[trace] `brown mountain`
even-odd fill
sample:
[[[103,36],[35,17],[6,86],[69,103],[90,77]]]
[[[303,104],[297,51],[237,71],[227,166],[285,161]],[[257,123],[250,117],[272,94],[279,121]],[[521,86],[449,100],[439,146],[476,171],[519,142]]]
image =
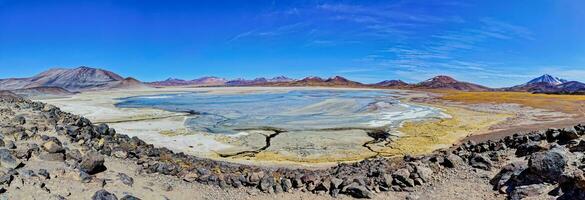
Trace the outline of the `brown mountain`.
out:
[[[134,78],[130,77],[128,77],[121,81],[117,82],[109,87],[109,89],[144,89],[149,88],[151,87],[141,82]]]
[[[411,85],[407,83],[400,80],[385,80],[377,83],[371,85],[373,86],[382,87],[401,88],[405,88],[410,86]]]
[[[211,76],[207,76],[209,77],[202,77],[197,79],[191,80],[185,80],[173,78],[170,78],[163,81],[160,81],[148,83],[150,85],[158,87],[179,86],[219,86],[223,85],[227,82],[225,79]]]
[[[319,77],[315,77],[307,77],[303,79],[294,81],[284,82],[270,82],[259,85],[264,86],[275,86],[292,87],[305,86],[309,87],[311,86],[334,87],[363,87],[367,86],[358,82],[352,81],[340,76],[330,77],[332,78],[324,79]]]
[[[441,76],[437,76],[427,80],[411,86],[411,88],[418,89],[444,89],[451,90],[472,91],[490,91],[491,89],[487,87],[476,84],[465,82],[458,81],[451,77],[442,75]]]
[[[0,79],[0,90],[13,90],[44,87],[58,87],[72,92],[91,90],[108,89],[115,86],[119,86],[121,84],[125,84],[125,79],[119,75],[106,70],[82,66],[74,69],[57,68],[48,70],[32,77],[26,78],[20,78]]]
[[[287,83],[295,81],[296,80],[283,76],[280,76],[269,79],[265,78],[262,77],[251,80],[241,79],[237,79],[226,82],[225,85],[230,86],[248,86],[267,85],[274,84]]]

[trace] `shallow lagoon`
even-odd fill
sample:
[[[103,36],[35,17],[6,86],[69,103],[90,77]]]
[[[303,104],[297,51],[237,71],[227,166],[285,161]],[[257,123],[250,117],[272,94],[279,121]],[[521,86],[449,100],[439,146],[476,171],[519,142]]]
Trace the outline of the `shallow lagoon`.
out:
[[[187,119],[185,125],[193,131],[224,134],[233,134],[244,133],[248,130],[260,130],[268,128],[282,129],[289,132],[302,131],[332,131],[352,129],[369,129],[380,128],[390,131],[405,120],[417,120],[443,117],[445,116],[439,109],[425,106],[406,104],[399,101],[400,96],[392,91],[380,90],[292,90],[292,91],[231,94],[218,94],[201,92],[130,97],[122,99],[116,106],[126,108],[154,108],[177,112],[192,112],[197,114]]]

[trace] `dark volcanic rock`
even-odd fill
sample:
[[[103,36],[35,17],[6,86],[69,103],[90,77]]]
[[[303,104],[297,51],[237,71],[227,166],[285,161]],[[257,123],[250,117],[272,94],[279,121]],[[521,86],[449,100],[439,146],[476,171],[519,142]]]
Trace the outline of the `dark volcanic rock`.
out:
[[[360,184],[354,183],[351,184],[347,186],[343,189],[344,193],[345,193],[352,196],[352,197],[359,198],[373,198],[375,195],[365,187],[361,186],[358,185]]]
[[[531,143],[526,143],[519,146],[518,147],[515,153],[515,154],[517,157],[521,157],[529,155],[533,153],[541,151],[546,150],[546,148],[542,146],[535,142],[529,142]]]
[[[80,164],[80,169],[85,172],[89,174],[95,174],[106,170],[106,168],[104,165],[104,160],[103,156],[95,154],[96,153],[89,153],[89,154],[85,156]]]
[[[123,197],[119,200],[142,200],[139,198],[135,197],[131,195],[127,195]]]
[[[396,182],[400,185],[404,187],[413,187],[414,185],[414,179],[413,181],[410,177],[410,173],[408,169],[399,169],[394,172],[392,176]]]
[[[120,181],[124,184],[129,186],[132,187],[134,182],[134,179],[126,174],[122,173],[118,173],[118,177]]]
[[[499,173],[493,178],[490,180],[490,184],[494,185],[494,190],[500,190],[504,185],[508,185],[510,180],[520,175],[524,170],[528,168],[528,166],[526,162],[514,162],[516,163],[511,163],[503,167]]]
[[[492,166],[492,162],[490,160],[479,154],[476,154],[471,157],[469,162],[472,167],[481,169],[486,170],[491,170]]]
[[[92,197],[92,200],[118,200],[118,199],[115,194],[112,194],[107,191],[102,189],[102,190],[97,191]]]
[[[563,152],[559,150],[548,150],[550,151],[534,153],[530,157],[528,164],[529,170],[533,173],[543,178],[544,181],[549,182],[556,183],[565,170],[566,165],[567,163],[567,159]]]

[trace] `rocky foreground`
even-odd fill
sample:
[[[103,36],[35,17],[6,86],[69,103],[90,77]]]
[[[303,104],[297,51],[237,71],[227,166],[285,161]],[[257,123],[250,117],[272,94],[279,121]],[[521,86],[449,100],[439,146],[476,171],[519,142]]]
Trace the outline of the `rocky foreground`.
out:
[[[13,199],[198,199],[193,187],[200,187],[204,184],[227,192],[243,188],[268,194],[289,193],[304,195],[310,194],[321,198],[325,196],[344,198],[385,198],[390,196],[409,199],[447,198],[474,199],[520,199],[530,197],[541,199],[585,199],[584,151],[585,147],[585,126],[579,125],[567,130],[553,130],[510,136],[497,141],[490,141],[476,144],[470,143],[424,156],[397,158],[377,158],[350,164],[341,164],[328,169],[320,170],[262,167],[230,163],[199,158],[163,148],[158,148],[135,137],[131,138],[103,124],[95,125],[85,118],[64,112],[55,106],[23,99],[11,93],[1,93],[0,98],[0,136],[0,197]],[[479,188],[491,183],[492,191],[476,191],[482,195],[466,194],[466,191],[457,191],[462,174]],[[440,197],[439,190],[450,194]]]

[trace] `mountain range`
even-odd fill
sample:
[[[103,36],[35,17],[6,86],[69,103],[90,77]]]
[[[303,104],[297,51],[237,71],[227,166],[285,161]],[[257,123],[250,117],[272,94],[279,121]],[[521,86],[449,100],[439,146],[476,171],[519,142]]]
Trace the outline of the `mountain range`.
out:
[[[399,80],[387,80],[372,84],[366,84],[350,80],[340,76],[335,76],[330,78],[308,77],[298,80],[282,76],[271,78],[258,78],[250,80],[244,79],[227,80],[222,78],[209,76],[191,80],[186,80],[171,78],[161,81],[145,83],[130,77],[125,78],[113,72],[101,69],[82,66],[73,69],[59,68],[51,69],[31,77],[25,78],[16,78],[0,79],[0,90],[7,90],[22,95],[31,94],[69,95],[79,92],[98,90],[121,89],[140,89],[154,87],[187,87],[210,86],[279,86],[283,87],[312,86],[332,87],[381,88],[427,90],[439,89],[444,90],[475,91],[510,91],[555,94],[585,94],[585,83],[565,80],[546,74],[531,80],[524,84],[503,88],[491,88],[472,83],[460,81],[448,76],[437,76],[418,83],[409,83]]]

